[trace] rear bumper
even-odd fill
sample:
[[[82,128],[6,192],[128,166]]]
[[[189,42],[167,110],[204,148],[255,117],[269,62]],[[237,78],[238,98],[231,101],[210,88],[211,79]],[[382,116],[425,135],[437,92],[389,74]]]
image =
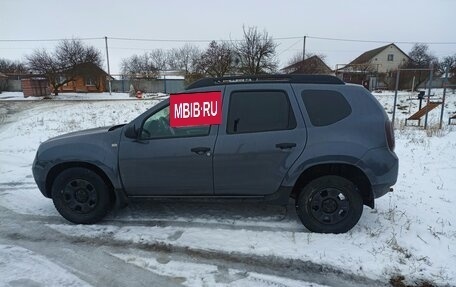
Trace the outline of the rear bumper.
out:
[[[374,198],[378,198],[384,195],[390,191],[391,186],[392,186],[397,182],[399,163],[397,156],[394,154],[394,164],[392,165],[387,173],[381,175],[377,175],[377,177],[376,184],[372,186],[373,194],[374,194]]]
[[[367,171],[367,175],[371,183],[373,196],[374,198],[378,198],[384,195],[390,191],[390,187],[396,183],[398,175],[399,161],[397,155],[386,147],[371,150],[366,153],[363,157],[358,164],[363,170]]]
[[[377,185],[372,187],[372,191],[375,199],[381,197],[387,193],[391,191],[391,185],[389,184],[385,184],[387,185]]]

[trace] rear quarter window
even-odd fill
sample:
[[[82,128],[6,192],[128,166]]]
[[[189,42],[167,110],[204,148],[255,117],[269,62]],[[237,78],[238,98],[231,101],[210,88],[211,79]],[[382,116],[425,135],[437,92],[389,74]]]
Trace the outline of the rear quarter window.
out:
[[[326,90],[302,90],[301,96],[308,114],[311,122],[313,126],[318,126],[318,127],[331,125],[345,118],[351,114],[352,110],[350,105],[342,94],[336,91]]]

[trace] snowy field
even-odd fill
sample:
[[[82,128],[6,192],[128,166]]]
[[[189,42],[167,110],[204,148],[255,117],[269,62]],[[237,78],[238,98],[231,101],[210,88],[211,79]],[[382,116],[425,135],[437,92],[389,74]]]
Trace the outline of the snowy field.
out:
[[[206,258],[241,259],[254,264],[269,264],[273,266],[304,266],[325,270],[332,274],[348,274],[354,278],[365,278],[386,283],[392,276],[403,275],[410,284],[425,280],[438,285],[456,286],[456,147],[456,126],[447,126],[449,115],[456,113],[456,94],[447,93],[443,130],[438,129],[440,107],[429,113],[429,130],[404,125],[404,120],[417,110],[418,101],[408,99],[416,96],[406,92],[399,93],[396,121],[396,151],[400,160],[399,178],[393,192],[377,200],[375,210],[366,207],[359,223],[348,233],[339,235],[310,233],[299,223],[292,202],[287,208],[240,204],[183,203],[136,203],[111,215],[100,224],[88,226],[70,224],[59,217],[50,200],[43,197],[36,187],[31,172],[31,165],[37,148],[42,141],[63,133],[94,127],[126,123],[158,102],[162,95],[143,100],[128,100],[128,94],[115,95],[117,101],[57,101],[53,100],[9,101],[22,98],[15,93],[2,93],[0,104],[0,207],[30,222],[34,220],[52,233],[79,242],[90,242],[97,240],[118,246],[142,249],[165,249],[170,252],[185,253]],[[265,272],[246,271],[239,268],[222,268],[216,264],[182,258],[162,260],[147,254],[125,249],[105,252],[113,259],[160,276],[178,278],[172,282],[189,286],[318,286],[287,274],[269,274]],[[81,274],[34,251],[3,241],[0,236],[0,285],[16,286],[14,282],[49,282],[46,286],[79,286],[94,285],[79,278]],[[389,113],[393,109],[393,92],[383,92],[374,94]],[[315,282],[323,285],[338,286],[324,276]],[[49,281],[49,269],[58,270],[59,276]],[[94,99],[109,99],[109,94],[97,94]],[[435,90],[437,99],[443,90]]]

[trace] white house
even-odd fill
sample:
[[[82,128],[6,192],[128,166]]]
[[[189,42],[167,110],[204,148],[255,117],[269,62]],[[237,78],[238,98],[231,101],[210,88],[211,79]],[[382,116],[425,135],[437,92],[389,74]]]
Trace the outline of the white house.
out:
[[[393,43],[371,50],[365,52],[356,58],[343,68],[341,69],[347,70],[348,67],[352,71],[364,70],[369,70],[370,72],[383,73],[387,73],[395,70],[400,66],[404,64],[410,60],[409,56]]]

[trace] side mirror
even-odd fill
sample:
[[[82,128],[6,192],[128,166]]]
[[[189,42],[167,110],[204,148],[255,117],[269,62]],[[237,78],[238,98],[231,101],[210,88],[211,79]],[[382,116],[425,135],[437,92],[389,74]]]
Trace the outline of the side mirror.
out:
[[[126,127],[125,134],[124,132],[125,137],[133,139],[137,139],[138,137],[138,130],[136,128],[135,124],[131,125],[129,125]]]

